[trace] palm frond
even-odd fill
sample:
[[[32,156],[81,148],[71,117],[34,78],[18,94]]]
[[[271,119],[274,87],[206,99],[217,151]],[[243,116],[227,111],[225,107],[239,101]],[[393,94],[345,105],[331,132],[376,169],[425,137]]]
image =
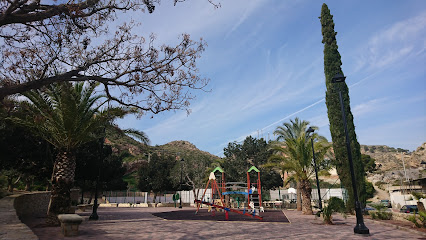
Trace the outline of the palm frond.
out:
[[[103,119],[95,117],[100,106],[97,102],[102,96],[98,95],[94,95],[94,86],[90,85],[86,86],[82,83],[73,84],[67,82],[53,84],[43,89],[29,91],[23,94],[29,101],[25,103],[30,114],[24,118],[17,119],[18,123],[30,127],[39,135],[52,144],[57,148],[69,150],[74,148],[83,143],[93,140],[97,132],[104,126]]]
[[[142,131],[141,131],[134,129],[125,129],[122,131],[126,134],[138,139],[139,140],[146,145],[149,145],[150,143],[150,141],[147,135]]]
[[[298,180],[308,180],[313,177],[314,169],[312,160],[313,156],[311,141],[312,138],[315,143],[315,152],[316,158],[321,167],[325,156],[329,152],[330,145],[324,137],[320,136],[316,133],[307,133],[306,131],[309,125],[309,121],[303,121],[296,117],[294,120],[290,120],[290,122],[286,122],[276,128],[274,134],[278,136],[277,138],[278,142],[273,143],[270,149],[274,154],[268,159],[268,166],[279,168],[283,171],[287,171],[293,175],[294,179]],[[315,130],[319,128],[315,126],[311,126]]]

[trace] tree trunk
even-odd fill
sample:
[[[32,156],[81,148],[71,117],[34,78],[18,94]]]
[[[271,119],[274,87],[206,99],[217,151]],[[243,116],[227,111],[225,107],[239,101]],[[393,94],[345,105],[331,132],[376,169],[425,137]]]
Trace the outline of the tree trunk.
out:
[[[153,202],[155,205],[156,202],[157,192],[154,192]]]
[[[84,204],[84,191],[82,187],[81,189],[81,195],[80,204]]]
[[[46,224],[51,225],[59,225],[59,221],[57,217],[58,214],[62,214],[69,213],[71,209],[71,200],[70,191],[73,185],[76,164],[75,160],[75,156],[70,152],[63,151],[58,153],[54,165],[52,179],[52,187],[51,196],[48,208]]]
[[[297,206],[297,211],[302,211],[302,204],[301,189],[301,183],[299,182],[297,182],[297,187],[296,185],[297,191],[297,202],[296,200]]]
[[[426,211],[424,206],[423,202],[418,201],[417,203],[418,211],[421,212],[425,212]]]
[[[195,188],[195,186],[192,191],[193,191],[194,197],[196,199],[198,199],[199,191],[199,190],[198,188],[196,192]]]
[[[89,198],[87,204],[91,204],[93,197],[93,190],[90,190],[90,193]]]
[[[300,182],[301,188],[301,192],[303,197],[302,208],[302,213],[306,215],[312,215],[313,213],[311,203],[311,192],[312,190],[310,182],[308,179],[307,179]]]
[[[11,193],[13,193],[14,186],[13,185],[13,177],[8,176],[7,178],[8,186],[8,191]]]
[[[26,182],[25,189],[23,190],[27,191],[31,191],[31,183],[27,181]]]
[[[26,183],[25,187],[25,191],[31,191],[32,179],[33,181],[32,177],[27,177],[25,180],[25,185]]]

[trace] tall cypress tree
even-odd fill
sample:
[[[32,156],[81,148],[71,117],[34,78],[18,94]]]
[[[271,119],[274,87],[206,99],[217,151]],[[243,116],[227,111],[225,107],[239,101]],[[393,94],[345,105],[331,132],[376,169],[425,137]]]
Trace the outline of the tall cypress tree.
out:
[[[338,91],[341,90],[344,103],[344,106],[351,149],[359,199],[360,203],[364,206],[366,201],[365,186],[365,173],[361,158],[360,146],[356,137],[355,128],[353,120],[353,116],[350,109],[349,91],[345,82],[337,83],[332,83],[332,79],[335,74],[339,73],[343,74],[341,67],[342,63],[337,44],[336,37],[337,32],[334,31],[334,26],[333,17],[330,13],[328,6],[324,3],[321,10],[321,20],[324,49],[324,70],[326,81],[326,104],[328,111],[328,115],[330,126],[330,130],[333,143],[333,147],[335,155],[335,161],[336,169],[342,184],[348,191],[349,198],[347,204],[347,210],[354,210],[354,199],[346,143],[344,128]]]

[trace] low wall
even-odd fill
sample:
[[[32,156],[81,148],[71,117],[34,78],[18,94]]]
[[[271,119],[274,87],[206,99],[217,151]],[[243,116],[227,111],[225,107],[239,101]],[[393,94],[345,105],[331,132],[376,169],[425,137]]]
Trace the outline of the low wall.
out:
[[[27,216],[36,217],[46,217],[49,202],[51,193],[49,192],[34,192],[32,193],[28,193],[17,196],[14,202],[14,207],[18,216],[22,218]]]
[[[14,207],[18,216],[22,218],[27,216],[36,217],[46,217],[51,194],[51,191],[45,191],[41,192],[35,192],[27,193],[20,195],[16,197],[14,203]],[[78,198],[79,194],[79,189],[71,189],[71,199],[76,202]]]
[[[50,192],[31,192],[33,193],[17,194],[5,197],[0,200],[0,239],[17,240],[37,240],[38,238],[29,227],[20,221],[20,218],[28,216],[35,217],[44,217],[47,215],[47,211],[50,198]],[[78,190],[73,189],[71,192],[72,199],[75,200],[78,195]]]

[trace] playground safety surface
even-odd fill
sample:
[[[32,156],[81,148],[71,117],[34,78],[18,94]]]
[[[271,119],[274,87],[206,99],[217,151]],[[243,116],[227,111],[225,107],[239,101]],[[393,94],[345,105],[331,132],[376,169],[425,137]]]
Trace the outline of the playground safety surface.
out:
[[[266,210],[262,213],[259,215],[264,218],[261,220],[248,216],[236,213],[230,212],[229,215],[229,220],[225,220],[225,212],[215,212],[214,215],[206,209],[200,209],[196,215],[195,210],[187,210],[173,211],[152,213],[152,215],[168,220],[179,220],[202,221],[234,221],[257,222],[267,222],[290,223],[283,211],[279,210]]]

